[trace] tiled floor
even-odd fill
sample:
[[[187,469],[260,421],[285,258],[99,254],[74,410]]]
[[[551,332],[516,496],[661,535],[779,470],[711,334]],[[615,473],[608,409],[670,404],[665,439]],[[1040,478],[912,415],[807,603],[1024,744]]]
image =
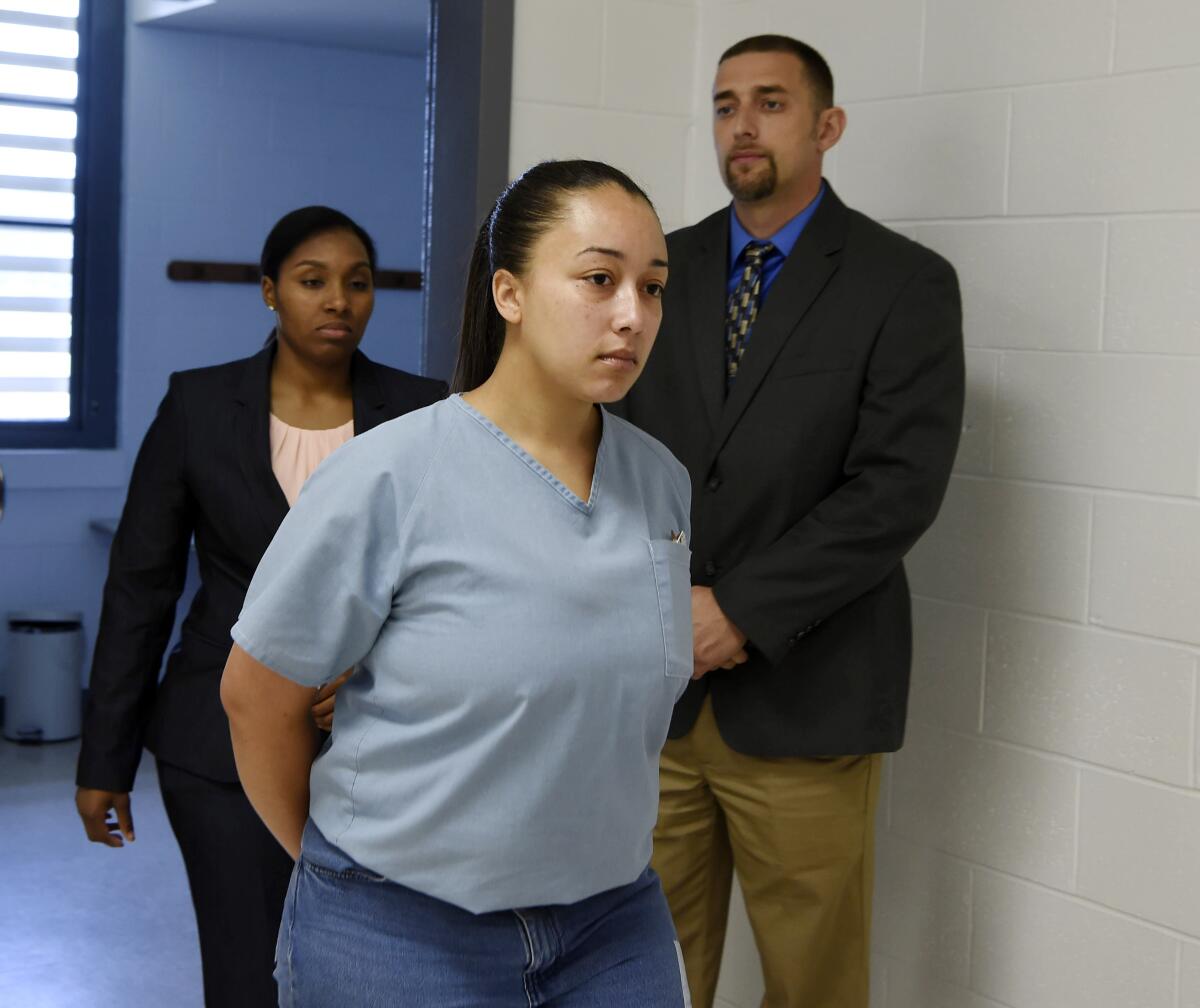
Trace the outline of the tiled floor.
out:
[[[117,850],[87,842],[73,805],[73,779],[77,742],[25,747],[0,739],[0,1005],[4,1008],[77,1008],[94,1005],[119,1005],[123,1008],[201,1008],[203,1002],[195,926],[182,862],[163,811],[152,759],[144,759],[132,799],[137,842]]]

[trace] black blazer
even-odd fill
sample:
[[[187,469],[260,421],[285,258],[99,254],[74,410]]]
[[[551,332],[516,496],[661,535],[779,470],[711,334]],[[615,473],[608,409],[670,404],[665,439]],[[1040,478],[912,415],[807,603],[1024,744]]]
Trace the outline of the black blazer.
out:
[[[676,708],[670,737],[687,733],[709,691],[722,737],[738,752],[762,756],[836,755],[896,750],[903,739],[911,652],[910,598],[901,559],[934,519],[946,488],[960,432],[964,385],[960,298],[954,269],[938,255],[847,208],[830,188],[774,281],[756,321],[736,381],[726,399],[723,356],[730,211],[725,209],[668,237],[671,272],[665,295],[663,323],[643,376],[616,410],[666,444],[687,467],[693,479],[693,583],[712,587],[721,610],[749,637],[750,661],[736,670],[716,670],[689,686]]]
[[[269,441],[270,375],[273,345],[244,360],[173,374],[166,394],[139,450],[112,550],[94,656],[77,773],[78,785],[116,791],[130,791],[144,744],[165,761],[216,781],[237,781],[227,720],[219,698],[219,680],[232,644],[230,633],[257,565],[289,508],[272,470]],[[351,364],[355,434],[444,397],[446,384],[376,364],[357,351]],[[182,625],[180,644],[171,654],[160,684],[159,671],[186,575],[189,545],[194,535],[201,584]]]

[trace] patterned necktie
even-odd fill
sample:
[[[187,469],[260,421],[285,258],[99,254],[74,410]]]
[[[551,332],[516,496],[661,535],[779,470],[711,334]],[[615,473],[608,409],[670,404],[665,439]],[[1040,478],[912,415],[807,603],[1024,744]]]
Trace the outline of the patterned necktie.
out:
[[[728,391],[735,379],[761,302],[761,285],[764,259],[776,249],[770,242],[750,242],[743,252],[744,268],[736,287],[728,299],[726,322],[726,386]]]

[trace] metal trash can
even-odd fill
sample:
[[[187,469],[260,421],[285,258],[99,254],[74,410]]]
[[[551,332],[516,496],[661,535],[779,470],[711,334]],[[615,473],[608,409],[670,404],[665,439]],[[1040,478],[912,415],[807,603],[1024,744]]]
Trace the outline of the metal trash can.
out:
[[[83,659],[82,615],[76,612],[24,611],[8,613],[8,664],[4,727],[4,738],[20,742],[49,742],[76,738],[80,733],[81,711],[81,671]]]

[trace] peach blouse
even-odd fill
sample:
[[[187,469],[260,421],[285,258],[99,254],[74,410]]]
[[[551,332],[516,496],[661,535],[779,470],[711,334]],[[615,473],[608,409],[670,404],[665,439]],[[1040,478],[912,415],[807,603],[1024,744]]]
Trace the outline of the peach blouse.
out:
[[[320,430],[307,430],[288,425],[272,414],[270,418],[270,446],[273,471],[289,505],[293,507],[303,485],[324,459],[354,435],[353,419],[336,428]]]

